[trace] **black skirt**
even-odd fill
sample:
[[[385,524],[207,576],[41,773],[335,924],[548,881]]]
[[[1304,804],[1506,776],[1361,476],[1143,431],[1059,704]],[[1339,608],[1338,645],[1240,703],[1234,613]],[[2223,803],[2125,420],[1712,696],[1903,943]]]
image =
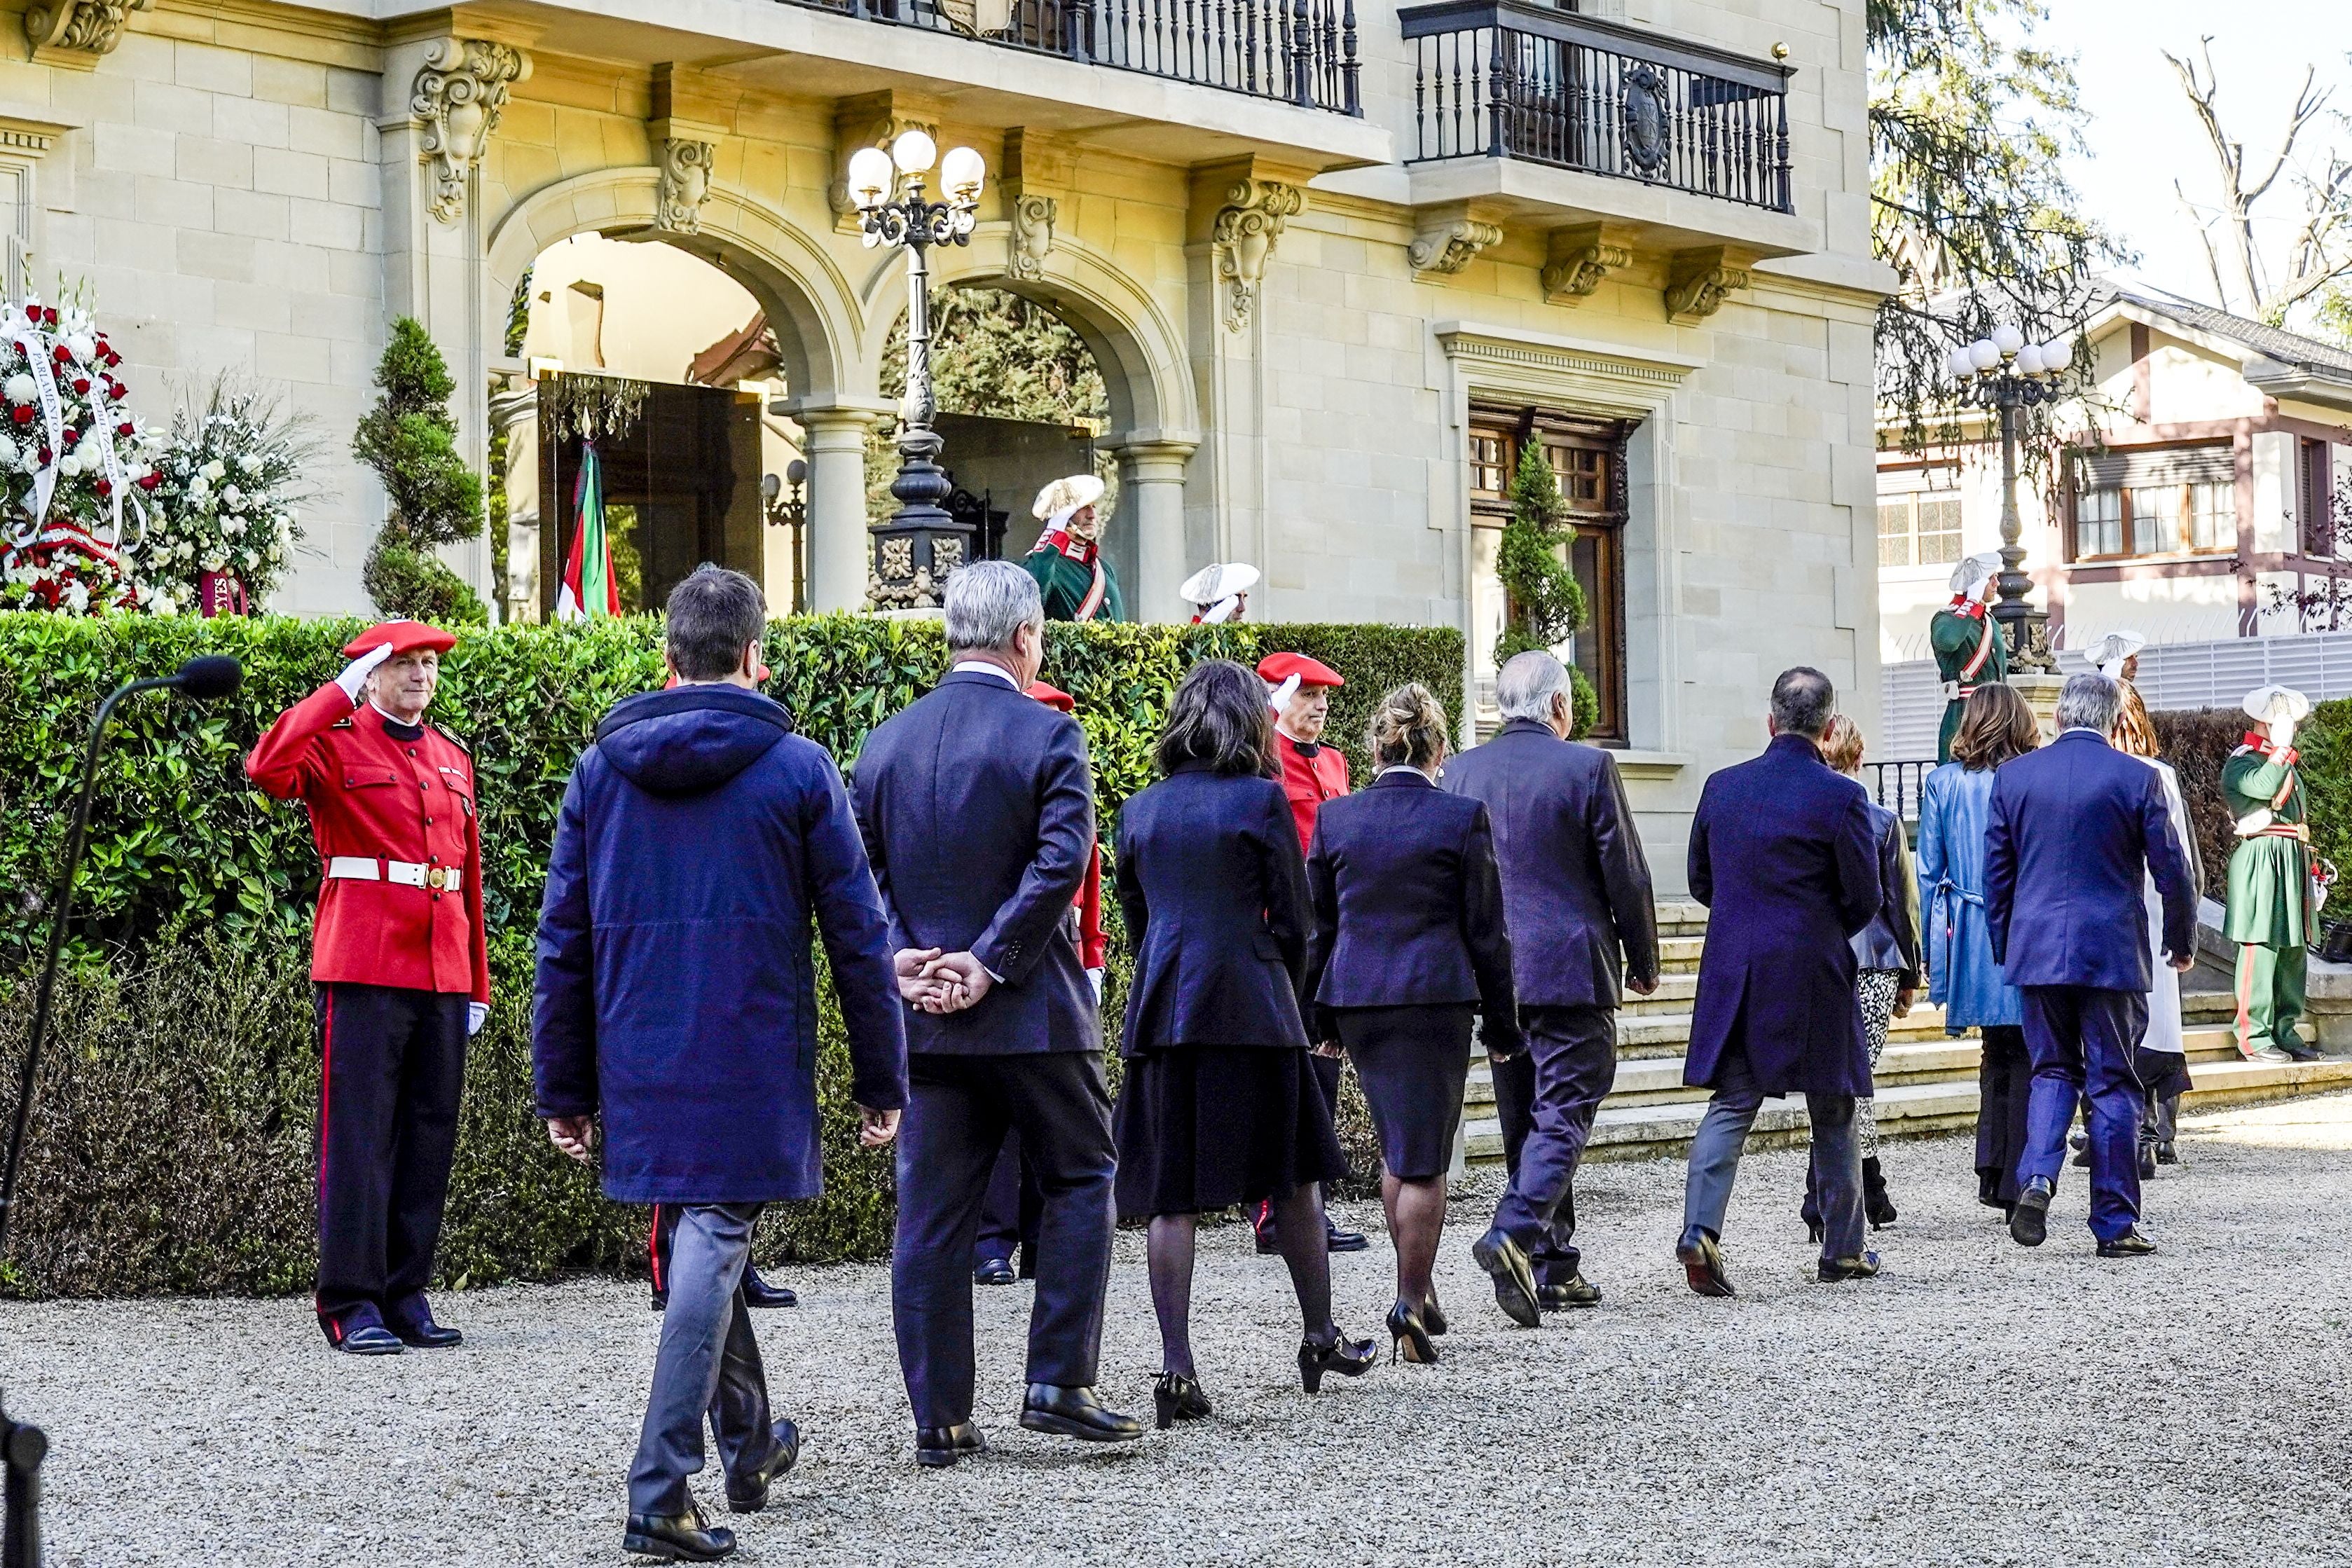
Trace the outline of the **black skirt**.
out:
[[[1151,1051],[1128,1061],[1113,1119],[1118,1152],[1117,1206],[1122,1219],[1207,1212],[1286,1195],[1299,1185],[1339,1179],[1349,1170],[1326,1100],[1308,1068],[1308,1052],[1291,1047],[1185,1047]]]
[[[2135,1047],[2135,1068],[2137,1075],[2147,1094],[2154,1099],[2167,1099],[2184,1094],[2192,1088],[2185,1054]]]
[[[1339,1009],[1334,1012],[1341,1039],[1358,1070],[1389,1173],[1403,1181],[1427,1181],[1444,1176],[1450,1168],[1462,1114],[1470,1056],[1474,1007],[1455,1005]]]

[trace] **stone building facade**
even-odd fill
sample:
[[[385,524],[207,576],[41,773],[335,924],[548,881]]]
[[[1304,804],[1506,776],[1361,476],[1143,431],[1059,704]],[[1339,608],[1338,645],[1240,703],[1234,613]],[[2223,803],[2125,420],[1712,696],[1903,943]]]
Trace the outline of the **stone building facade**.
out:
[[[940,281],[1003,288],[1044,303],[1079,331],[1104,373],[1120,497],[1110,548],[1139,614],[1179,618],[1178,582],[1213,560],[1261,565],[1254,617],[1454,625],[1470,633],[1473,679],[1486,679],[1503,606],[1490,565],[1502,489],[1521,444],[1542,441],[1564,474],[1595,619],[1571,651],[1599,679],[1664,887],[1679,884],[1682,828],[1706,773],[1760,745],[1765,686],[1787,664],[1821,666],[1869,718],[1879,688],[1871,315],[1889,277],[1869,257],[1863,0],[1456,0],[1402,7],[1352,0],[499,0],[443,7],[391,0],[0,0],[25,46],[0,74],[0,192],[15,191],[14,281],[88,280],[143,400],[226,366],[251,373],[321,420],[334,493],[278,607],[307,614],[364,609],[358,571],[382,514],[381,492],[341,453],[391,319],[423,320],[457,374],[466,448],[479,464],[533,370],[505,349],[517,281],[547,247],[583,233],[676,246],[719,268],[757,300],[777,345],[775,414],[797,431],[809,467],[806,582],[816,608],[862,606],[867,578],[867,433],[896,407],[883,362],[908,289],[899,258],[863,246],[844,185],[847,156],[915,125],[983,153],[990,174],[971,245],[933,253]],[[489,593],[488,544],[454,562]]]

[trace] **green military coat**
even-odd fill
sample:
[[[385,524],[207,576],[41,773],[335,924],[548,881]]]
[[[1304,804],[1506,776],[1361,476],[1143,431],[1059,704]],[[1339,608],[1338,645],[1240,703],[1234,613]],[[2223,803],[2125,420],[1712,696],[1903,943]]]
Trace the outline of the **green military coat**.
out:
[[[1047,540],[1025,556],[1023,565],[1038,583],[1047,620],[1114,622],[1125,620],[1123,603],[1114,574],[1097,551],[1091,552],[1091,562],[1083,562]]]
[[[2312,858],[2306,843],[2294,836],[2263,834],[2239,839],[2230,860],[2224,935],[2229,942],[2280,948],[2303,947],[2312,932]],[[2305,795],[2293,761],[2294,752],[2275,753],[2250,742],[2235,751],[2225,764],[2221,783],[2232,818],[2242,822],[2252,812],[2268,809],[2276,826],[2307,823]]]
[[[1949,698],[1939,732],[1938,763],[1950,761],[1952,742],[1962,716],[1966,695],[1951,695],[1952,688],[1968,689],[2005,680],[2009,660],[2008,640],[2004,630],[1979,601],[1960,597],[1931,619],[1930,644]],[[1966,613],[1971,605],[1975,613]]]

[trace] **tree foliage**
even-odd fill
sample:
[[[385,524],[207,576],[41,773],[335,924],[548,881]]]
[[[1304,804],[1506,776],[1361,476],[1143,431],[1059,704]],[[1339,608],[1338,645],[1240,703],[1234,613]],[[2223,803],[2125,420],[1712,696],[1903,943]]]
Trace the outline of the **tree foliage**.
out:
[[[484,495],[481,479],[467,466],[457,451],[457,425],[446,405],[456,385],[443,356],[421,323],[404,316],[394,322],[375,378],[381,395],[354,432],[353,456],[377,471],[385,489],[390,512],[363,569],[363,584],[379,610],[387,615],[445,623],[485,625],[488,612],[468,585],[432,553],[436,548],[476,537],[483,526]]]

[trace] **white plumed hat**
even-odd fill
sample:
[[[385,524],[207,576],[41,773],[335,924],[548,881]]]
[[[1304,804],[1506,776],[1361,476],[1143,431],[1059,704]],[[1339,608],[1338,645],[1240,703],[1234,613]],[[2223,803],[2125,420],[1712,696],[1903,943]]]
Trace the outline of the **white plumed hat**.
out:
[[[2299,724],[2309,713],[2312,704],[2304,693],[2281,685],[2273,684],[2262,687],[2248,694],[2242,706],[2244,713],[2250,718],[2265,722],[2288,721]]]
[[[1988,579],[1999,572],[2001,563],[1998,552],[1986,552],[1963,558],[1957,565],[1949,582],[1950,591],[1956,595],[1972,595]]]
[[[1092,474],[1079,474],[1056,479],[1041,489],[1033,506],[1033,516],[1042,521],[1072,512],[1098,501],[1106,490],[1105,481]]]
[[[2085,658],[2109,679],[2120,679],[2126,663],[2147,646],[2146,637],[2131,629],[2107,633],[2085,650]]]

